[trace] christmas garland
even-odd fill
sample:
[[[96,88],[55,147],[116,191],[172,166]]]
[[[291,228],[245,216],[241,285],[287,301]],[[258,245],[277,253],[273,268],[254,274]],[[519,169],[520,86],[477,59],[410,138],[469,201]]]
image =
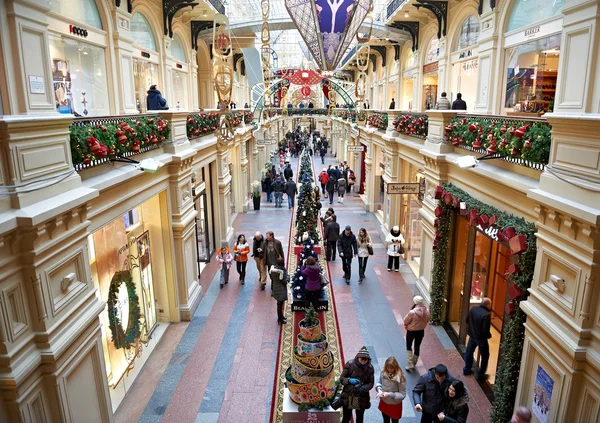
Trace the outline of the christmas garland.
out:
[[[74,122],[70,127],[70,141],[73,164],[88,166],[94,161],[128,153],[140,153],[143,148],[155,146],[170,137],[170,125],[159,117],[122,118],[120,121],[95,124],[91,122]]]
[[[454,117],[445,128],[446,142],[451,142],[454,146],[467,145],[483,153],[492,154],[499,154],[503,156],[518,157],[535,163],[548,164],[550,151],[551,135],[551,126],[546,122],[537,121],[507,120],[498,121],[487,118],[471,117]]]
[[[385,131],[388,125],[388,115],[387,113],[383,113],[375,112],[368,117],[368,123],[372,126]]]
[[[393,125],[399,133],[411,136],[419,137],[423,138],[428,135],[428,116],[425,114],[410,114],[406,114],[398,115],[393,122]]]
[[[135,285],[129,271],[116,272],[111,281],[107,301],[109,324],[112,335],[112,341],[117,349],[124,348],[128,348],[141,336],[141,324],[140,319],[141,315],[139,301]],[[116,307],[118,300],[118,294],[120,287],[123,282],[126,286],[129,300],[129,317],[127,330],[125,332],[118,315],[118,311]]]
[[[186,127],[187,129],[187,134],[188,138],[200,137],[214,133],[219,127],[219,114],[215,112],[216,113],[200,113],[192,114],[188,115]]]
[[[531,284],[535,267],[536,251],[535,225],[511,214],[506,213],[475,199],[462,190],[449,183],[436,187],[435,196],[439,203],[435,211],[435,220],[436,236],[433,244],[434,254],[431,282],[431,324],[440,325],[443,320],[443,313],[450,263],[451,221],[456,211],[466,216],[471,226],[478,226],[485,230],[490,227],[496,228],[498,241],[509,245],[512,254],[507,276],[509,302],[505,306],[504,328],[500,349],[502,353],[496,373],[491,419],[493,423],[507,422],[511,417],[515,400],[525,333],[524,325],[526,316],[519,306],[520,302],[526,299],[527,291]]]

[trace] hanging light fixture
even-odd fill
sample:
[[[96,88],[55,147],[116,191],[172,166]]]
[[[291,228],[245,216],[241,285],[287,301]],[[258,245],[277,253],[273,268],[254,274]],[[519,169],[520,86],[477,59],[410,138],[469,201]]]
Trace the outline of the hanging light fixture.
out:
[[[285,0],[285,6],[290,16],[321,70],[335,70],[361,25],[373,7],[373,0]]]

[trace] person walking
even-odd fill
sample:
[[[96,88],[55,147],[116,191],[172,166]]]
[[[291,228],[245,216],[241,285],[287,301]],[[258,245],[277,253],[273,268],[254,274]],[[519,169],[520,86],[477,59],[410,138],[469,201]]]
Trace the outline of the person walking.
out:
[[[287,323],[287,320],[284,316],[284,306],[288,296],[287,290],[287,286],[289,278],[285,269],[283,257],[278,257],[276,265],[270,267],[269,271],[271,282],[271,296],[277,301],[277,311],[278,323],[279,325]]]
[[[326,261],[335,261],[336,257],[336,246],[339,238],[340,230],[340,226],[334,213],[330,214],[330,220],[325,219],[324,239],[326,243]]]
[[[263,236],[260,232],[256,232],[253,240],[253,244],[252,257],[254,258],[259,274],[259,279],[261,290],[265,290],[267,272],[265,255],[264,246],[265,240]]]
[[[344,231],[340,235],[338,239],[338,248],[339,254],[342,259],[343,270],[344,272],[344,277],[346,284],[350,285],[351,274],[351,270],[352,260],[354,256],[357,256],[358,252],[357,241],[356,236],[352,233],[350,225],[347,225]]]
[[[410,371],[414,370],[420,354],[420,348],[424,335],[424,330],[429,322],[430,320],[430,313],[424,304],[424,299],[420,296],[414,296],[413,301],[414,305],[404,318],[404,327],[407,332],[406,337],[407,363],[406,370]],[[414,352],[413,349],[413,341],[414,343]]]
[[[318,179],[322,189],[323,195],[326,196],[326,191],[325,189],[329,176],[326,169],[323,169],[321,173],[319,174]]]
[[[310,256],[305,261],[301,268],[301,274],[306,277],[305,288],[305,292],[306,310],[311,303],[313,307],[317,311],[317,302],[321,295],[321,269],[314,257]]]
[[[329,198],[330,204],[333,204],[333,199],[335,188],[335,174],[332,175],[330,174],[326,184],[326,190],[328,194]]]
[[[290,178],[286,183],[285,187],[285,191],[287,196],[288,204],[288,208],[291,209],[295,204],[295,196],[296,196],[298,192],[296,183],[294,182],[292,178]]]
[[[462,99],[462,95],[461,93],[457,93],[457,97],[452,104],[452,110],[467,110],[467,105],[465,101],[463,100]]]
[[[346,181],[347,180],[342,177],[340,177],[337,182],[338,198],[338,203],[339,203],[343,204],[345,192],[346,192]]]
[[[438,420],[437,415],[445,409],[446,403],[445,393],[454,379],[449,375],[446,365],[439,364],[430,370],[425,374],[420,376],[413,390],[413,402],[415,405],[415,411],[422,413],[421,419],[421,423],[430,423]]]
[[[440,97],[437,102],[436,107],[437,110],[450,110],[451,106],[450,102],[447,98],[447,94],[446,92],[442,92]]]
[[[400,231],[399,226],[394,226],[390,232],[386,237],[385,241],[387,249],[388,261],[387,270],[392,272],[392,268],[397,272],[399,272],[399,263],[400,257],[404,252],[404,248],[402,245],[405,241]]]
[[[356,177],[353,171],[352,170],[348,170],[347,185],[346,193],[350,193],[356,181]]]
[[[468,327],[469,340],[467,346],[465,354],[465,365],[463,369],[463,375],[467,376],[473,373],[472,367],[473,365],[473,356],[476,348],[479,348],[479,354],[481,358],[480,367],[476,375],[476,380],[483,380],[487,377],[486,372],[490,354],[488,340],[492,337],[491,332],[491,322],[490,311],[491,301],[488,297],[483,297],[479,306],[472,307],[468,312],[466,320]]]
[[[343,416],[342,423],[349,423],[352,418],[352,410],[356,410],[356,416],[355,423],[364,423],[364,413],[366,409],[370,408],[370,398],[369,391],[374,387],[374,369],[371,363],[371,358],[367,348],[364,345],[359,351],[353,360],[348,361],[345,365],[341,375],[339,379],[343,386],[343,390],[341,396],[343,407]]]
[[[277,176],[274,183],[273,184],[273,188],[275,199],[275,206],[276,208],[280,208],[282,207],[281,203],[282,203],[283,194],[285,190],[285,184],[282,180],[280,176]]]
[[[272,202],[273,182],[272,175],[271,171],[268,171],[265,177],[264,181],[265,191],[267,195],[267,202]]]
[[[365,228],[360,228],[359,233],[357,239],[358,252],[359,274],[359,284],[365,279],[365,274],[367,262],[369,257],[373,253],[372,246],[372,241]]]
[[[279,257],[283,258],[285,263],[285,258],[281,242],[274,237],[274,234],[271,230],[266,233],[266,240],[263,248],[265,253],[266,265],[268,269],[277,264],[277,261]],[[260,288],[264,290],[264,286]]]
[[[239,275],[239,279],[242,285],[246,284],[245,283],[246,268],[248,259],[248,255],[250,252],[250,248],[248,243],[247,243],[244,235],[240,234],[237,239],[236,243],[233,248],[237,271]]]
[[[406,396],[406,379],[395,357],[389,357],[385,362],[384,366],[380,374],[378,383],[376,384],[377,396],[380,400],[378,407],[382,414],[384,423],[398,423],[402,416],[402,402]]]
[[[288,163],[284,170],[284,176],[286,180],[291,180],[289,179],[293,178],[293,171],[291,167],[291,164]]]
[[[322,160],[322,164],[325,164],[325,158],[327,151],[327,149],[324,144],[321,144],[321,146],[319,150],[321,159]]]
[[[453,380],[448,387],[446,394],[446,398],[447,404],[443,412],[438,413],[437,418],[440,422],[449,423],[466,423],[468,418],[469,410],[468,404],[469,398],[468,392],[462,381],[458,380]]]
[[[221,247],[217,251],[217,262],[221,263],[220,284],[220,289],[223,289],[224,284],[228,284],[229,278],[229,272],[233,259],[227,242],[223,242]]]
[[[161,92],[157,89],[156,85],[151,85],[147,93],[147,100],[146,98],[147,106],[147,110],[169,110],[166,99],[162,96]]]

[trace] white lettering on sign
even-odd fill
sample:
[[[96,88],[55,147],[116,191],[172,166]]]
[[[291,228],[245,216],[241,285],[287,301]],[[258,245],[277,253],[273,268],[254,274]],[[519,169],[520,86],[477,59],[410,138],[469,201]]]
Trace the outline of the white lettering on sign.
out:
[[[498,241],[498,233],[499,229],[495,227],[491,226],[484,230],[479,224],[477,227],[477,228],[491,238],[496,241]]]
[[[526,37],[530,37],[534,35],[539,33],[541,29],[540,26],[534,26],[536,27],[529,28],[524,31],[524,36]]]

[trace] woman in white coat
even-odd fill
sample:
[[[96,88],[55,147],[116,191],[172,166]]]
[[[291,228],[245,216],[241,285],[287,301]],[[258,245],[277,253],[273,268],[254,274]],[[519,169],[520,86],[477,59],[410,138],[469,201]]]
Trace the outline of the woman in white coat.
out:
[[[386,237],[385,242],[387,247],[388,261],[387,270],[392,272],[392,266],[396,272],[399,272],[399,265],[400,257],[404,252],[403,242],[405,241],[402,235],[398,226],[394,226],[390,232]]]

